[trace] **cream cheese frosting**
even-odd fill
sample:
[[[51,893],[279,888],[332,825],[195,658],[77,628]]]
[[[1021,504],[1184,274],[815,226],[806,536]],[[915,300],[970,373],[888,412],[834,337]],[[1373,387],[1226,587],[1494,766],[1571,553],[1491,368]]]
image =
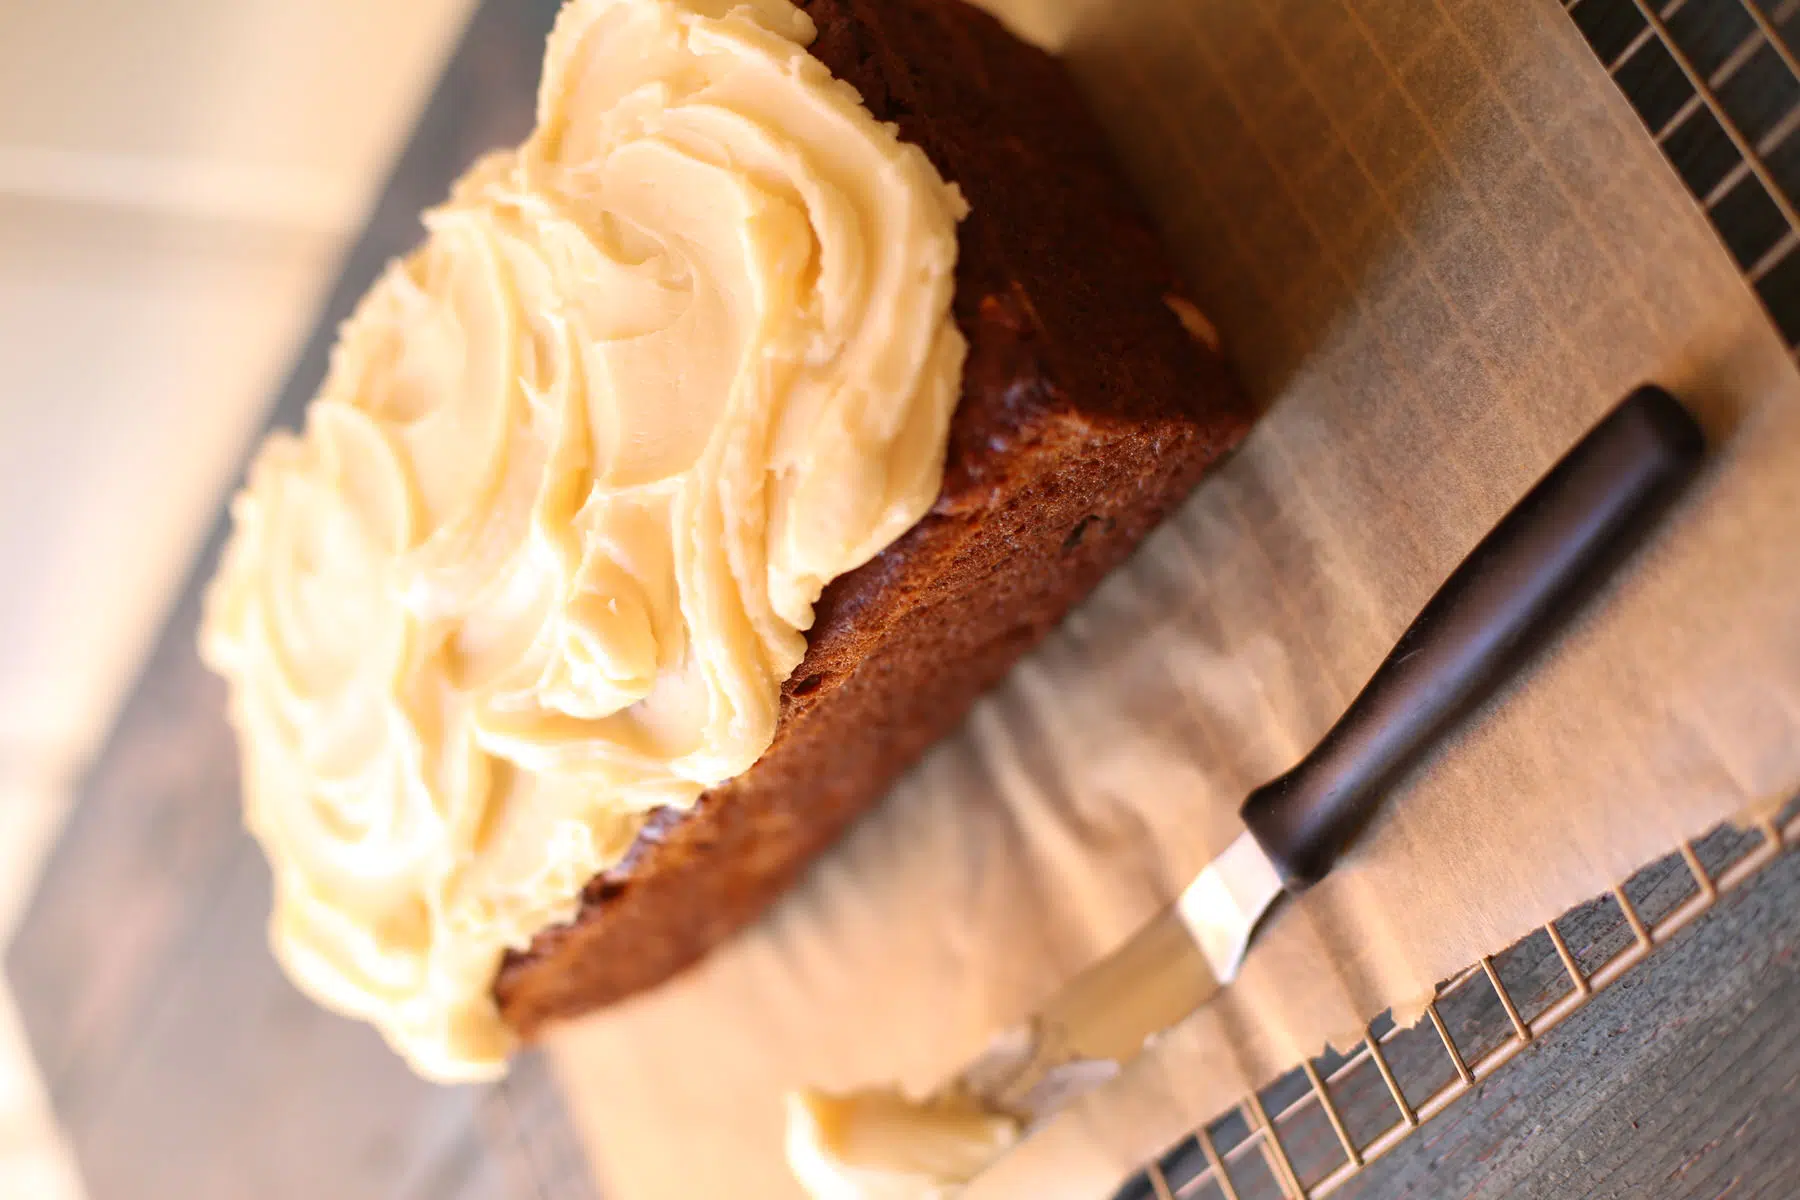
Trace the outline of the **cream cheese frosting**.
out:
[[[946,1200],[1019,1139],[1019,1122],[961,1097],[941,1097],[927,1102],[913,1101],[892,1089],[873,1089],[840,1096],[809,1090],[787,1095],[786,1152],[790,1168],[812,1200]]]
[[[936,494],[966,346],[949,317],[961,195],[805,50],[816,30],[788,0],[571,0],[550,39],[535,129],[523,146],[482,160],[427,219],[423,247],[389,268],[346,325],[302,432],[271,435],[232,506],[233,531],[207,601],[202,653],[230,682],[230,712],[242,746],[246,820],[274,871],[273,947],[295,983],[326,1006],[373,1023],[419,1072],[445,1082],[494,1076],[512,1045],[490,991],[502,953],[575,914],[583,884],[624,855],[650,809],[689,805],[707,788],[749,769],[774,738],[781,683],[799,662],[821,587],[875,555],[925,513]]]

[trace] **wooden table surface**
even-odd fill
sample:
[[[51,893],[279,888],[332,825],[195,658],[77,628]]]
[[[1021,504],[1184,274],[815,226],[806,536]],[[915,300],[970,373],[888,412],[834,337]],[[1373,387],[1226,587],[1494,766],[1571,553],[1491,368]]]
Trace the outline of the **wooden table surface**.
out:
[[[93,1200],[237,1200],[241,1197],[577,1200],[595,1195],[590,1173],[543,1061],[527,1055],[503,1085],[440,1089],[416,1080],[369,1029],[319,1011],[285,983],[264,944],[270,880],[259,854],[240,828],[235,752],[222,718],[223,687],[198,664],[194,646],[201,583],[210,575],[225,528],[220,521],[101,757],[84,782],[76,809],[6,962],[29,1038]],[[1360,1197],[1800,1197],[1800,856],[1790,853],[1678,941],[1338,1193]],[[418,215],[480,151],[518,139],[529,123],[538,63],[557,0],[488,0],[478,11],[280,396],[272,422],[294,426],[323,376],[332,333],[387,260],[418,240]]]
[[[589,1174],[543,1062],[528,1055],[499,1087],[438,1089],[415,1078],[370,1029],[320,1011],[286,983],[265,946],[271,887],[266,867],[240,825],[236,754],[223,717],[223,686],[198,663],[195,644],[201,586],[211,573],[226,528],[221,516],[98,762],[82,784],[75,810],[8,956],[8,969],[30,1042],[92,1198],[240,1199],[406,1197],[428,1200],[592,1196]],[[323,377],[334,332],[388,261],[417,243],[420,211],[444,197],[452,180],[481,152],[520,139],[531,123],[538,69],[557,0],[494,0],[480,7],[318,318],[270,419],[294,427]]]

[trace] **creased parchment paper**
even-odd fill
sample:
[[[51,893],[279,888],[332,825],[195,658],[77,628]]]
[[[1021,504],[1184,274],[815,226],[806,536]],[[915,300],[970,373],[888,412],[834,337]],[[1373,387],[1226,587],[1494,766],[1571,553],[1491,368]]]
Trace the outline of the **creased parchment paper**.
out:
[[[782,1159],[782,1091],[797,1085],[930,1087],[1144,921],[1233,836],[1244,792],[1289,765],[1330,724],[1445,574],[1559,453],[1635,383],[1653,378],[1697,407],[1720,445],[1710,470],[1673,519],[1563,641],[1403,789],[1340,872],[1280,915],[1228,992],[977,1182],[972,1196],[1102,1197],[1147,1156],[1384,1008],[1417,1006],[1437,982],[1730,815],[1783,801],[1800,781],[1800,377],[1732,262],[1554,0],[994,0],[996,10],[1070,60],[1266,416],[1241,452],[756,929],[668,988],[557,1033],[551,1049],[610,1198],[796,1196]]]

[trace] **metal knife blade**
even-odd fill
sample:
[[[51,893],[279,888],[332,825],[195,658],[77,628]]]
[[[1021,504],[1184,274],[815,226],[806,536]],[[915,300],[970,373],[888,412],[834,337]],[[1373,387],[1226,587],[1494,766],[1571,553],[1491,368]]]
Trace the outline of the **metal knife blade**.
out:
[[[988,1050],[965,1070],[956,1086],[994,1108],[1011,1114],[1028,1125],[1117,1074],[1156,1035],[1191,1014],[1236,977],[1258,925],[1284,891],[1281,877],[1253,836],[1246,831],[1196,876],[1179,897],[1115,951],[1075,978],[1029,1021],[995,1037]]]
[[[1005,1032],[949,1086],[1032,1124],[1118,1072],[1152,1037],[1190,1014],[1235,977],[1259,922],[1283,890],[1301,891],[1328,873],[1400,777],[1455,723],[1471,712],[1559,629],[1697,472],[1705,440],[1692,416],[1669,393],[1647,385],[1630,394],[1565,454],[1480,542],[1427,603],[1338,721],[1296,767],[1252,792],[1241,810],[1247,829],[1160,914],[1115,953],[1088,969],[1024,1024]]]
[[[1076,978],[1028,1021],[1000,1035],[977,1061],[937,1093],[939,1099],[961,1095],[1030,1126],[1114,1075],[1157,1035],[1207,1002],[1236,975],[1261,919],[1283,891],[1298,891],[1326,876],[1400,778],[1452,725],[1470,713],[1569,617],[1697,470],[1705,442],[1694,419],[1666,392],[1647,386],[1630,395],[1565,455],[1473,550],[1431,598],[1335,725],[1293,769],[1251,792],[1240,811],[1247,831],[1183,890],[1178,900],[1113,953]]]

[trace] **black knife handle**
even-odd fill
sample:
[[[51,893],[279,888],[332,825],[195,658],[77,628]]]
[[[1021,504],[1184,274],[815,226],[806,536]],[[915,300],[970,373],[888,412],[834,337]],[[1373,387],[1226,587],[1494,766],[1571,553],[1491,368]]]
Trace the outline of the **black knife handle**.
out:
[[[1474,549],[1429,601],[1336,724],[1295,768],[1249,794],[1241,817],[1293,891],[1322,879],[1371,817],[1386,792],[1447,727],[1479,704],[1566,620],[1694,474],[1704,451],[1704,436],[1692,416],[1667,392],[1645,385],[1623,401],[1564,456]]]

